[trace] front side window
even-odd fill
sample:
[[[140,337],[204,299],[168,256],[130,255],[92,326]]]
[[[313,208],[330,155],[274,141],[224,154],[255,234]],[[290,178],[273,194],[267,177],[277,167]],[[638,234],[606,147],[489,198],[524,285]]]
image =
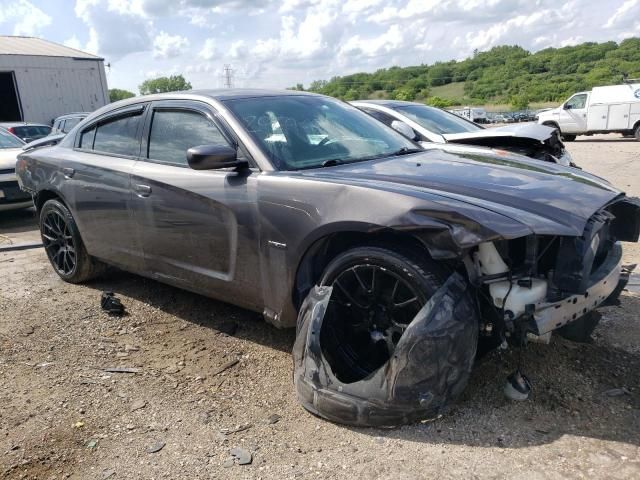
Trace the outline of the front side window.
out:
[[[140,112],[134,113],[136,114],[117,117],[98,124],[93,134],[90,129],[81,135],[81,148],[90,148],[89,143],[93,137],[92,141],[93,145],[92,149],[96,151],[120,155],[131,156],[138,156],[140,148],[137,132],[140,124],[141,118]]]
[[[427,130],[434,133],[441,134],[448,134],[474,132],[482,129],[481,127],[469,121],[451,113],[436,108],[423,105],[407,105],[405,106],[394,107],[395,110],[401,113]]]
[[[585,94],[580,94],[574,96],[566,102],[565,106],[571,109],[581,109],[585,108],[586,101],[587,95]]]
[[[280,170],[293,170],[319,167],[328,162],[335,163],[347,163],[385,157],[399,152],[414,151],[416,145],[356,108],[339,101],[324,97],[290,95],[284,96],[232,99],[224,102],[251,135],[276,168]]]
[[[214,123],[202,114],[194,111],[182,110],[155,110],[153,114],[148,147],[148,158],[154,160],[177,165],[187,165],[186,153],[189,148],[204,145],[230,145]]]

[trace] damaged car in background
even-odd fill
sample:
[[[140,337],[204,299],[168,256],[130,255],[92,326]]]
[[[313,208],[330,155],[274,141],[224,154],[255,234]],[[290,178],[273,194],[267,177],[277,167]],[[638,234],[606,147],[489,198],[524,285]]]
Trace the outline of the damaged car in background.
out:
[[[557,129],[533,123],[486,128],[459,116],[441,109],[414,102],[394,100],[358,100],[350,103],[388,126],[392,127],[408,138],[417,142],[426,149],[437,148],[444,143],[456,145],[469,145],[492,148],[498,151],[507,151],[527,156],[533,159],[576,167],[570,154],[564,147]]]
[[[434,417],[465,388],[477,351],[502,344],[521,347],[530,339],[546,339],[555,329],[577,338],[595,328],[594,309],[617,296],[627,280],[621,264],[621,241],[637,241],[640,229],[640,204],[599,177],[551,162],[543,162],[512,153],[470,147],[421,150],[413,142],[354,107],[332,98],[301,92],[225,89],[152,95],[112,103],[84,119],[57,145],[22,152],[16,167],[22,189],[34,195],[44,247],[54,270],[64,280],[76,283],[95,277],[110,265],[262,313],[275,326],[298,328],[293,352],[295,389],[302,405],[319,416],[346,424],[389,426]],[[512,378],[517,394],[524,377]]]

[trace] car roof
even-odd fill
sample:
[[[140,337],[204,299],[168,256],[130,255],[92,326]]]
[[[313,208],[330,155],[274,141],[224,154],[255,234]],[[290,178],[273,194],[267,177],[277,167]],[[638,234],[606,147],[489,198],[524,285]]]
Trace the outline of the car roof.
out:
[[[50,127],[50,125],[40,123],[24,122],[0,122],[0,127],[8,128],[10,127],[31,126],[39,126]]]
[[[315,93],[293,90],[236,88],[230,89],[227,88],[223,89],[204,89],[162,93],[139,96],[115,102],[119,107],[149,101],[155,101],[165,99],[194,98],[194,96],[207,97],[221,101],[233,99],[281,96],[321,96]]]
[[[370,99],[372,100],[366,99],[368,100],[357,100],[349,103],[364,103],[383,106],[389,108],[411,105],[428,106],[418,102],[414,102],[395,100],[382,99],[378,100],[379,99]]]
[[[66,114],[56,117],[53,122],[60,120],[70,118],[80,117],[84,117],[88,116],[91,112],[74,112]]]
[[[183,99],[188,100],[208,98],[218,101],[223,101],[233,99],[253,98],[283,96],[313,96],[324,97],[315,93],[293,90],[263,89],[237,89],[208,89],[181,91],[143,95],[129,98],[110,103],[91,113],[88,117],[95,118],[104,114],[121,108],[125,108],[139,104],[153,101],[172,100],[178,100]]]

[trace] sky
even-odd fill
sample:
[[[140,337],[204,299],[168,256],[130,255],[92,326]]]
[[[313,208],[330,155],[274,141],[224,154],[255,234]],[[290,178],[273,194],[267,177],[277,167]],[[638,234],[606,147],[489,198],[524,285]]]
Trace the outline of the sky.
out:
[[[497,45],[517,44],[531,51],[577,44],[586,41],[619,41],[632,36],[640,36],[640,0],[472,0],[460,1],[436,0],[119,0],[0,0],[0,34],[36,36],[102,56],[106,60],[109,88],[125,88],[136,93],[141,82],[161,75],[182,74],[197,88],[215,88],[224,86],[223,67],[229,64],[233,72],[233,86],[240,87],[285,88],[302,82],[306,87],[313,80],[388,67],[427,64],[437,61],[466,58],[476,49],[483,51]]]

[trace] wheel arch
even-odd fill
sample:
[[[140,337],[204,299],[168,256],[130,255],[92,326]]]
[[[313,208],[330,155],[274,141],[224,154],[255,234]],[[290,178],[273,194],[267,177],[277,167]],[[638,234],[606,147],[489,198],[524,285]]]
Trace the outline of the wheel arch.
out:
[[[551,121],[545,121],[541,124],[552,128],[556,128],[559,132],[560,130],[560,128],[557,122]]]
[[[34,199],[34,204],[38,213],[40,212],[42,207],[46,201],[53,199],[60,201],[62,203],[68,208],[68,204],[60,193],[52,189],[42,189],[35,194]]]
[[[419,253],[432,258],[426,245],[418,236],[388,228],[384,228],[374,232],[351,230],[343,230],[327,234],[315,240],[305,251],[298,261],[291,294],[293,303],[297,309],[310,290],[320,277],[327,265],[341,253],[352,248],[362,246],[373,246],[390,248],[406,253]]]

